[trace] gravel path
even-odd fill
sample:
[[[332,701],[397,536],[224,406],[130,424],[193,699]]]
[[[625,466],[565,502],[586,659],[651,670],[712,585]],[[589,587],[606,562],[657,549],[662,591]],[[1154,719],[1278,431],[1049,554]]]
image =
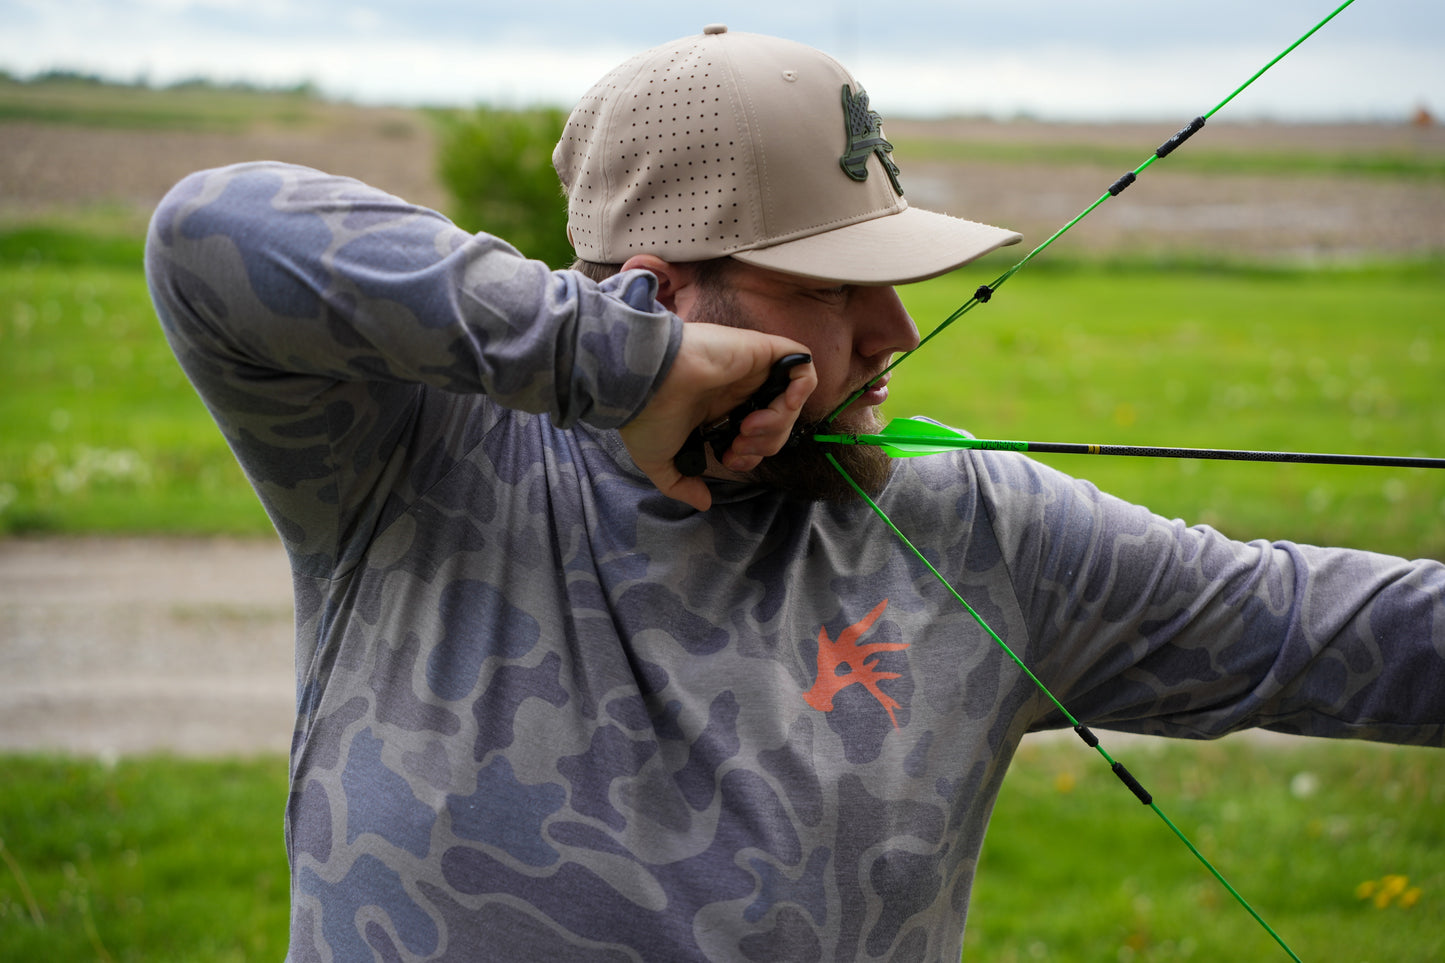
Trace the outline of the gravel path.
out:
[[[271,540],[147,538],[0,538],[0,751],[51,751],[110,759],[125,755],[159,752],[190,756],[285,754],[289,748],[293,715],[293,608],[288,566],[280,544]],[[1254,731],[1229,737],[1266,744],[1289,743],[1289,737]],[[1032,742],[1073,741],[1073,732],[1064,730],[1030,736]],[[1116,748],[1141,738],[1111,731],[1105,743]]]
[[[288,567],[279,543],[268,540],[26,538],[0,540],[0,750],[51,750],[105,757],[151,750],[193,755],[286,753],[290,740],[294,686],[292,670],[293,609]]]

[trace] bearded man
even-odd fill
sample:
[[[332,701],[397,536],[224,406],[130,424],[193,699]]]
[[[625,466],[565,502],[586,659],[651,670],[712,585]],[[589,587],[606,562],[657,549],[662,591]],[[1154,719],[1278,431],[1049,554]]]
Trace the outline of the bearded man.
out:
[[[888,389],[882,368],[919,338],[893,287],[953,270],[1019,235],[908,206],[899,165],[862,85],[830,57],[796,43],[713,28],[631,59],[599,82],[573,112],[553,158],[566,190],[578,270],[552,271],[505,244],[356,182],[282,164],[249,164],[191,175],[164,199],[148,236],[147,273],[166,335],[262,498],[290,555],[297,603],[297,709],[285,834],[293,874],[290,960],[958,960],[975,863],[1000,782],[1022,736],[1066,721],[920,564],[896,549],[802,427],[854,397],[832,430],[872,430]],[[1445,572],[1439,564],[1280,543],[1242,543],[1156,516],[1014,453],[963,452],[899,464],[855,452],[844,465],[1074,714],[1091,724],[1198,739],[1256,725],[1302,733],[1439,744],[1445,731]],[[678,450],[752,397],[781,358],[808,355],[695,475],[678,471]]]

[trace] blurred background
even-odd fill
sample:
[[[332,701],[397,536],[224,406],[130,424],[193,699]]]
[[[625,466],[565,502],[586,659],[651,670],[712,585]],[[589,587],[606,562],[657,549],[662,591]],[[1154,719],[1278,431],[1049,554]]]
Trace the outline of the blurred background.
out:
[[[882,115],[911,203],[1022,230],[1026,244],[903,293],[925,332],[1084,208],[1190,118],[1211,109],[1336,6],[1304,0],[935,2],[645,5],[282,2],[278,0],[0,0],[0,723],[0,959],[278,959],[285,953],[286,875],[280,836],[292,696],[289,580],[274,532],[159,335],[140,268],[147,218],[169,185],[195,169],[258,158],[284,159],[358,177],[564,266],[563,205],[547,161],[566,110],[598,76],[630,54],[718,23],[815,44],[847,62]],[[905,366],[891,385],[890,415],[933,415],[983,437],[1445,456],[1445,7],[1425,0],[1359,0],[1217,114],[1187,145],[1095,212]],[[1429,960],[1445,957],[1445,763],[1430,751],[1247,738],[1199,746],[1125,741],[1131,767],[1307,958]],[[971,916],[966,959],[1269,959],[1277,950],[1199,873],[1075,743],[1028,743],[997,810]],[[1052,463],[1167,515],[1217,526],[1230,535],[1352,545],[1414,557],[1445,558],[1445,475],[1424,471],[1056,458]]]
[[[627,56],[722,21],[735,29],[788,37],[833,53],[854,69],[888,117],[949,115],[1028,116],[1051,120],[1186,119],[1217,99],[1228,79],[1243,79],[1330,12],[1340,1],[1177,0],[1173,3],[1024,0],[1006,3],[899,0],[886,6],[854,0],[807,0],[783,5],[762,0],[664,5],[621,0],[602,9],[581,0],[556,0],[547,4],[458,3],[453,0],[319,0],[303,5],[277,0],[3,0],[0,63],[21,76],[59,69],[164,85],[199,77],[277,87],[311,84],[325,96],[369,103],[570,107],[594,80]],[[1422,106],[1445,105],[1445,68],[1438,53],[1445,11],[1429,0],[1373,0],[1353,5],[1347,18],[1291,57],[1290,69],[1263,81],[1236,110],[1237,117],[1301,120],[1389,120]]]

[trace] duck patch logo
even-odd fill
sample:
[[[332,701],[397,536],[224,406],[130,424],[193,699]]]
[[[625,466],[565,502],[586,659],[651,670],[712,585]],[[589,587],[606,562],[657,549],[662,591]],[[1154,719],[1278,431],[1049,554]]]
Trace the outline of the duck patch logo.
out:
[[[837,640],[830,639],[826,626],[821,628],[818,636],[817,675],[812,687],[804,694],[804,699],[812,708],[825,713],[833,711],[835,697],[849,686],[860,685],[886,710],[895,729],[900,728],[894,710],[901,707],[897,701],[881,689],[880,682],[901,678],[901,673],[880,671],[877,664],[884,653],[905,650],[910,644],[903,642],[878,642],[868,643],[861,641],[887,607],[889,599],[885,599],[862,619],[841,631]]]
[[[900,197],[904,193],[898,178],[900,172],[890,155],[894,146],[883,137],[881,115],[870,109],[867,92],[860,87],[856,97],[845,83],[842,87],[842,101],[847,139],[846,150],[840,158],[840,165],[847,175],[855,181],[866,181],[868,176],[867,161],[870,153],[877,156],[895,191]]]

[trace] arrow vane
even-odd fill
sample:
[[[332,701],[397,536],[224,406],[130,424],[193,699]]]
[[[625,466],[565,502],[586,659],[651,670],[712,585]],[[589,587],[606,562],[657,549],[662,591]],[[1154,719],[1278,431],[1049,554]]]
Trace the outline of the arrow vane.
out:
[[[832,444],[878,446],[894,458],[916,457],[963,449],[1055,454],[1071,454],[1314,464],[1445,469],[1445,458],[1290,452],[1203,448],[1157,447],[1049,442],[977,439],[963,432],[932,422],[896,417],[881,432],[874,434],[816,434],[814,441]]]

